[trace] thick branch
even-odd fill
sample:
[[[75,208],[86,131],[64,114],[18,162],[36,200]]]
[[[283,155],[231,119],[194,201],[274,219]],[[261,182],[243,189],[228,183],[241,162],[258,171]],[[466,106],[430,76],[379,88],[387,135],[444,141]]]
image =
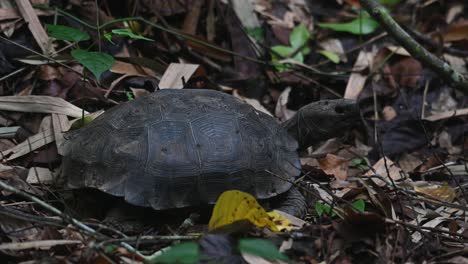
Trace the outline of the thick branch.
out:
[[[414,57],[423,63],[427,67],[435,72],[447,82],[464,93],[468,95],[468,83],[461,74],[454,70],[451,66],[428,51],[417,42],[395,22],[386,9],[374,0],[360,0],[362,5],[371,15],[375,19],[381,24],[390,35]]]

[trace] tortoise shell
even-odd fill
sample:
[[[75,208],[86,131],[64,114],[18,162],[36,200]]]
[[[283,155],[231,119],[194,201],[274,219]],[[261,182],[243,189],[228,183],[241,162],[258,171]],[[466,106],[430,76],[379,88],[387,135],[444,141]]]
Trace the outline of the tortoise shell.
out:
[[[260,199],[269,198],[287,191],[292,185],[288,182],[300,174],[300,164],[297,152],[297,142],[271,117],[230,95],[218,91],[195,89],[164,89],[151,94],[119,105],[106,112],[85,127],[67,134],[65,144],[65,154],[63,160],[63,173],[70,188],[95,188],[112,195],[122,197],[130,204],[149,207],[159,210],[201,205],[215,202],[218,196],[226,190],[235,189],[247,192]]]

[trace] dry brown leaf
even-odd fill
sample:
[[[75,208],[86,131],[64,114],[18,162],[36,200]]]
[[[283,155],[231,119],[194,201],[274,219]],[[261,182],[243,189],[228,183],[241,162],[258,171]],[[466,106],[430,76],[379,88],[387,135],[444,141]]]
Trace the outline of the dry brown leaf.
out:
[[[411,55],[407,50],[400,46],[395,46],[389,45],[391,46],[387,46],[384,48],[395,54],[403,56],[411,57]]]
[[[27,154],[33,151],[54,141],[54,134],[53,132],[51,118],[48,116],[42,120],[41,125],[39,130],[40,132],[30,137],[24,141],[10,149],[6,150],[2,152],[3,157],[7,157],[6,160],[12,160]]]
[[[54,113],[61,114],[73,117],[81,117],[83,113],[87,115],[87,112],[76,106],[68,102],[61,98],[56,97],[44,96],[2,96],[0,99],[0,110],[8,111],[12,111],[34,113]]]
[[[363,89],[367,78],[368,77],[358,72],[363,70],[369,67],[373,63],[373,59],[375,56],[375,52],[368,52],[361,50],[355,63],[352,70],[354,71],[350,76],[345,91],[344,99],[349,99],[358,99],[357,98]]]
[[[403,171],[395,164],[389,158],[383,157],[376,163],[374,165],[371,170],[370,170],[363,176],[372,176],[377,175],[391,182],[392,181],[388,178],[390,177],[393,181],[396,181],[404,178],[405,176]],[[376,178],[372,178],[372,179],[377,185],[381,186],[385,186],[386,184],[385,182],[381,180]]]
[[[451,24],[458,15],[462,13],[464,9],[464,5],[460,3],[461,4],[455,4],[450,6],[449,10],[447,12],[446,18],[446,22],[447,24]]]
[[[256,14],[254,11],[254,7],[251,1],[237,0],[232,0],[230,4],[231,4],[232,8],[236,14],[242,24],[245,28],[256,28],[261,26]]]
[[[23,179],[26,177],[28,169],[20,166],[8,166],[1,164],[0,165],[0,178],[4,179],[15,178],[19,178]]]
[[[38,17],[34,10],[30,1],[15,0],[15,1],[19,11],[24,19],[27,23],[30,30],[34,38],[44,54],[48,54],[50,52],[55,52],[54,48],[49,44],[49,38]]]
[[[422,75],[422,64],[417,60],[411,57],[406,57],[398,62],[391,66],[391,76],[395,81],[395,82],[399,84],[399,87],[406,87],[417,88],[418,86],[419,80]]]
[[[112,81],[111,85],[109,87],[104,95],[105,98],[108,98],[110,94],[118,84],[126,78],[131,77],[131,75],[126,75],[126,74],[119,77]]]
[[[271,116],[274,116],[262,105],[261,104],[258,100],[241,96],[237,91],[238,90],[233,90],[233,96],[245,102],[253,107],[257,110]]]
[[[0,250],[15,250],[36,249],[41,249],[45,250],[49,249],[54,246],[63,245],[71,245],[84,243],[82,241],[78,240],[40,240],[38,241],[16,242],[8,243],[4,243],[0,245]]]
[[[447,184],[445,182],[444,184],[432,182],[418,181],[420,182],[414,182],[413,187],[415,191],[419,192],[438,199],[450,202],[452,202],[456,196],[456,193],[454,189]]]
[[[62,75],[58,69],[49,65],[43,65],[39,66],[39,69],[36,74],[37,78],[48,81],[52,80],[59,79],[63,76]]]
[[[155,77],[156,73],[152,70],[148,68],[141,66],[137,66],[133,64],[124,62],[117,60],[116,60],[115,64],[111,67],[110,71],[114,73],[132,76],[150,76]]]
[[[348,176],[348,160],[345,159],[341,157],[331,154],[327,154],[325,158],[321,159],[318,160],[320,167],[326,174],[335,176],[338,180],[346,180]]]
[[[31,167],[29,170],[28,175],[26,179],[26,182],[32,184],[49,184],[53,182],[56,176],[54,172],[47,168],[37,167]]]
[[[413,171],[423,163],[420,158],[417,157],[411,154],[404,153],[400,159],[399,160],[399,165],[404,172],[409,173],[413,172]]]
[[[166,70],[163,75],[160,81],[159,86],[160,89],[175,88],[180,89],[184,87],[183,79],[186,83],[195,72],[199,66],[198,64],[189,64],[171,63]]]
[[[0,8],[0,21],[7,20],[15,19],[20,18],[19,14],[17,13],[16,9],[12,8]]]
[[[64,154],[62,146],[63,141],[64,143],[64,138],[63,134],[70,129],[71,125],[71,123],[65,115],[57,114],[52,114],[52,125],[56,144],[57,148],[58,154],[62,155]]]
[[[316,158],[305,157],[301,157],[303,158],[300,158],[300,161],[302,166],[306,166],[315,167],[315,168],[319,167],[319,166],[318,162]]]
[[[130,89],[135,98],[138,98],[146,95],[150,93],[150,92],[145,89],[135,88],[130,87]]]
[[[328,139],[325,143],[322,144],[310,154],[310,156],[317,157],[321,157],[325,156],[329,153],[334,153],[338,152],[341,147],[343,147],[343,146],[338,138],[330,138],[332,139]],[[341,154],[340,157],[342,157]]]
[[[452,111],[447,111],[434,114],[431,115],[423,118],[425,120],[435,122],[433,121],[438,121],[444,119],[466,115],[468,114],[468,108],[462,108],[464,109],[459,109]]]
[[[449,28],[443,33],[443,37],[445,42],[449,42],[463,40],[467,40],[468,38],[468,20],[463,20],[461,21],[453,24],[449,26]]]
[[[291,89],[291,87],[287,87],[280,95],[277,101],[277,103],[275,109],[275,116],[282,122],[289,120],[290,118],[294,116],[296,112],[287,108],[287,105],[289,96]]]

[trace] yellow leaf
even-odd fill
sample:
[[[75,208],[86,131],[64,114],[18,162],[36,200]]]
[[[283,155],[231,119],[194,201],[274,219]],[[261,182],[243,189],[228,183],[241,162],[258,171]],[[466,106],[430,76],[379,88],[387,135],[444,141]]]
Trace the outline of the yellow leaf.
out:
[[[208,226],[209,231],[230,225],[234,225],[247,221],[258,227],[266,227],[273,231],[277,232],[279,230],[270,218],[263,207],[261,206],[253,196],[247,193],[236,190],[230,190],[221,194],[216,203]]]
[[[270,218],[273,222],[279,231],[290,231],[294,229],[296,229],[298,228],[294,226],[290,220],[286,218],[281,215],[276,211],[272,211],[267,213],[270,217]]]
[[[456,193],[454,189],[447,184],[446,183],[440,184],[441,183],[427,182],[416,182],[414,186],[413,187],[415,191],[425,194],[438,199],[450,202],[453,201],[456,196]]]

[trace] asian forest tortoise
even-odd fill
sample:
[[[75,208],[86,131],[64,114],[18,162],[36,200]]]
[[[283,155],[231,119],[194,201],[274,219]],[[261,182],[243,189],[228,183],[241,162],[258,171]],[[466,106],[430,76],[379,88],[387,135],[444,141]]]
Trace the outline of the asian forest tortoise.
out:
[[[301,108],[291,120],[281,125],[274,119],[230,95],[212,90],[192,89],[165,89],[112,108],[85,127],[71,132],[66,137],[62,171],[70,188],[95,188],[112,195],[122,197],[130,204],[153,208],[157,210],[195,206],[214,203],[220,194],[226,190],[235,189],[250,193],[261,200],[284,193],[287,198],[282,209],[295,215],[303,215],[306,206],[291,183],[300,173],[301,166],[297,152],[299,145],[302,149],[314,142],[339,135],[359,119],[358,108],[353,100],[330,100],[313,103]]]

